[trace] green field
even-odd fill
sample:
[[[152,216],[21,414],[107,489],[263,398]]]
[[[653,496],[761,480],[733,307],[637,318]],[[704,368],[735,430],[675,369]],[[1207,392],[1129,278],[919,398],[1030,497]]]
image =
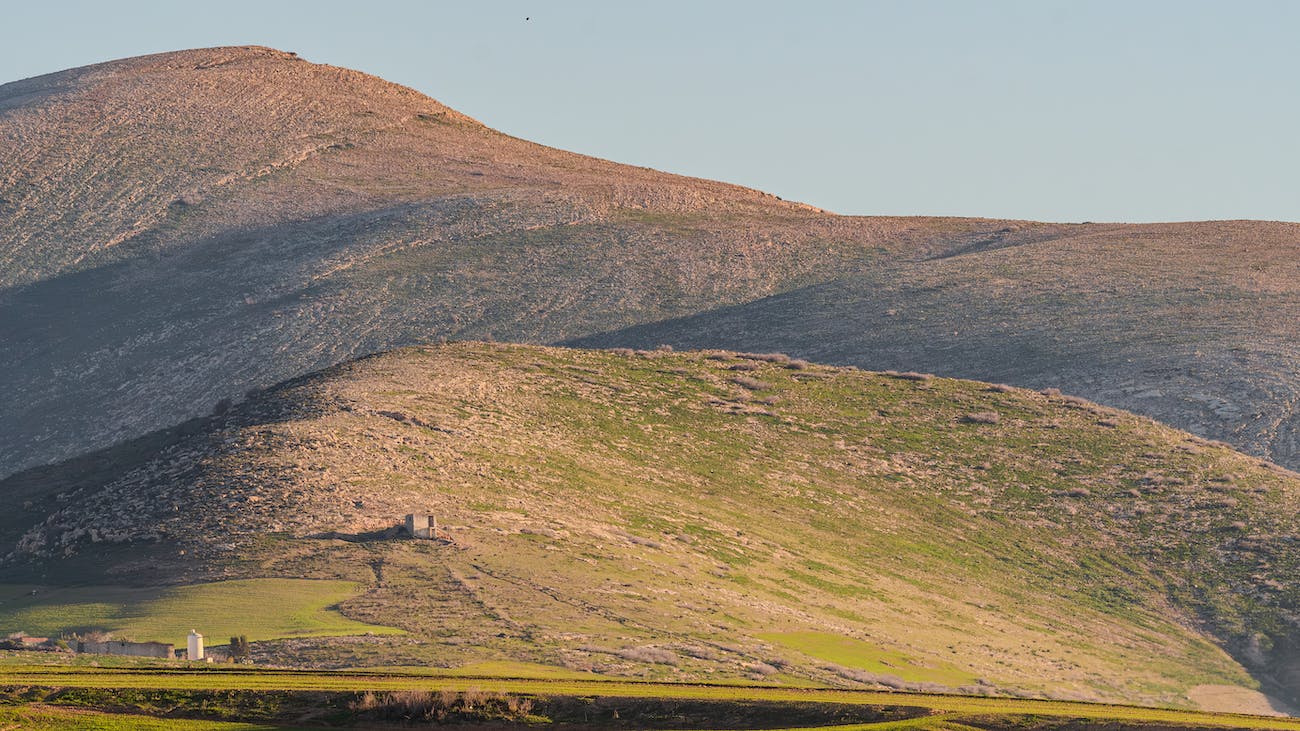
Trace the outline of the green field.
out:
[[[929,666],[919,665],[909,657],[899,652],[886,650],[864,641],[825,632],[800,631],[796,632],[776,632],[758,634],[759,638],[802,653],[812,657],[846,667],[859,669],[884,676],[894,676],[905,681],[923,681],[934,680],[954,687],[973,683],[977,680],[973,675],[946,663]]]
[[[1016,725],[1028,728],[1052,719],[1080,724],[1173,725],[1186,726],[1248,728],[1300,731],[1300,719],[1148,708],[1124,705],[894,692],[781,688],[775,687],[588,680],[559,680],[426,676],[391,673],[322,672],[214,668],[161,670],[34,666],[9,666],[0,671],[0,687],[114,689],[125,695],[142,688],[162,692],[255,691],[261,693],[292,691],[330,692],[407,691],[489,692],[522,697],[561,697],[722,701],[751,703],[808,704],[839,704],[898,709],[925,709],[925,718],[835,727],[840,731],[856,728],[883,730],[899,728],[951,729],[966,719],[999,726]],[[114,726],[79,726],[86,728],[119,728]],[[198,728],[227,728],[223,726],[194,726]]]
[[[0,585],[0,633],[21,631],[40,636],[56,636],[64,632],[95,630],[111,632],[115,638],[183,644],[190,629],[196,629],[206,636],[210,644],[223,644],[230,636],[245,635],[252,641],[292,637],[398,633],[402,630],[354,621],[343,616],[333,607],[358,593],[359,587],[354,582],[290,579],[248,579],[175,587],[150,588],[88,587],[40,589],[32,596],[32,586]]]
[[[105,713],[80,709],[71,709],[46,706],[27,707],[0,707],[0,729],[22,729],[26,731],[269,731],[282,727],[248,723],[156,718],[135,714]]]

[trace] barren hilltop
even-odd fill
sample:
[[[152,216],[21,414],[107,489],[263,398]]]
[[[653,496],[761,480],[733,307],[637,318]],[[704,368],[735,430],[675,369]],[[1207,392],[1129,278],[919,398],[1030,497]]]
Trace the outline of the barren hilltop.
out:
[[[505,136],[412,90],[360,73],[255,46],[168,53],[90,66],[0,86],[0,421],[0,474],[70,456],[210,412],[216,402],[369,352],[451,338],[653,346],[661,342],[784,351],[833,363],[914,370],[1063,389],[1156,417],[1289,465],[1300,461],[1296,434],[1299,225],[1253,222],[1145,225],[1032,223],[970,219],[842,217],[743,188],[602,161]]]

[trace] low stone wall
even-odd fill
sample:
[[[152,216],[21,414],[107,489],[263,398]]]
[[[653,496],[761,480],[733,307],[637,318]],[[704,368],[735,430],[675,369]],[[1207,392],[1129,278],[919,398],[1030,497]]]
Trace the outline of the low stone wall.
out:
[[[141,657],[172,658],[174,654],[174,645],[165,643],[151,642],[104,641],[106,642],[82,642],[78,643],[77,651],[82,653],[120,655]]]

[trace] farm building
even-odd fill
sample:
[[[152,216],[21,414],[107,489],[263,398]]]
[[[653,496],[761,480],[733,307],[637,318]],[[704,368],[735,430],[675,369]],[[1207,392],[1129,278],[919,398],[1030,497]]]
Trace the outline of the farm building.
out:
[[[425,514],[408,514],[405,519],[407,533],[413,538],[432,539],[437,539],[437,521],[434,516]]]
[[[77,653],[119,655],[139,657],[172,658],[174,647],[171,643],[149,642],[133,642],[118,640],[111,640],[100,642],[81,641],[77,643]]]

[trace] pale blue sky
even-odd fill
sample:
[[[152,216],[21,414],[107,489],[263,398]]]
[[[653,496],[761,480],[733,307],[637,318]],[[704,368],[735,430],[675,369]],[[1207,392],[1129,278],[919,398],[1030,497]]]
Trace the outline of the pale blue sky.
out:
[[[844,213],[962,215],[1073,221],[1251,218],[1300,221],[1300,1],[1095,0],[808,2],[391,2],[383,1],[58,2],[0,3],[0,80],[8,81],[102,60],[189,47],[259,43],[297,52],[309,60],[352,67],[410,85],[505,132],[561,148],[654,168],[740,183]]]

